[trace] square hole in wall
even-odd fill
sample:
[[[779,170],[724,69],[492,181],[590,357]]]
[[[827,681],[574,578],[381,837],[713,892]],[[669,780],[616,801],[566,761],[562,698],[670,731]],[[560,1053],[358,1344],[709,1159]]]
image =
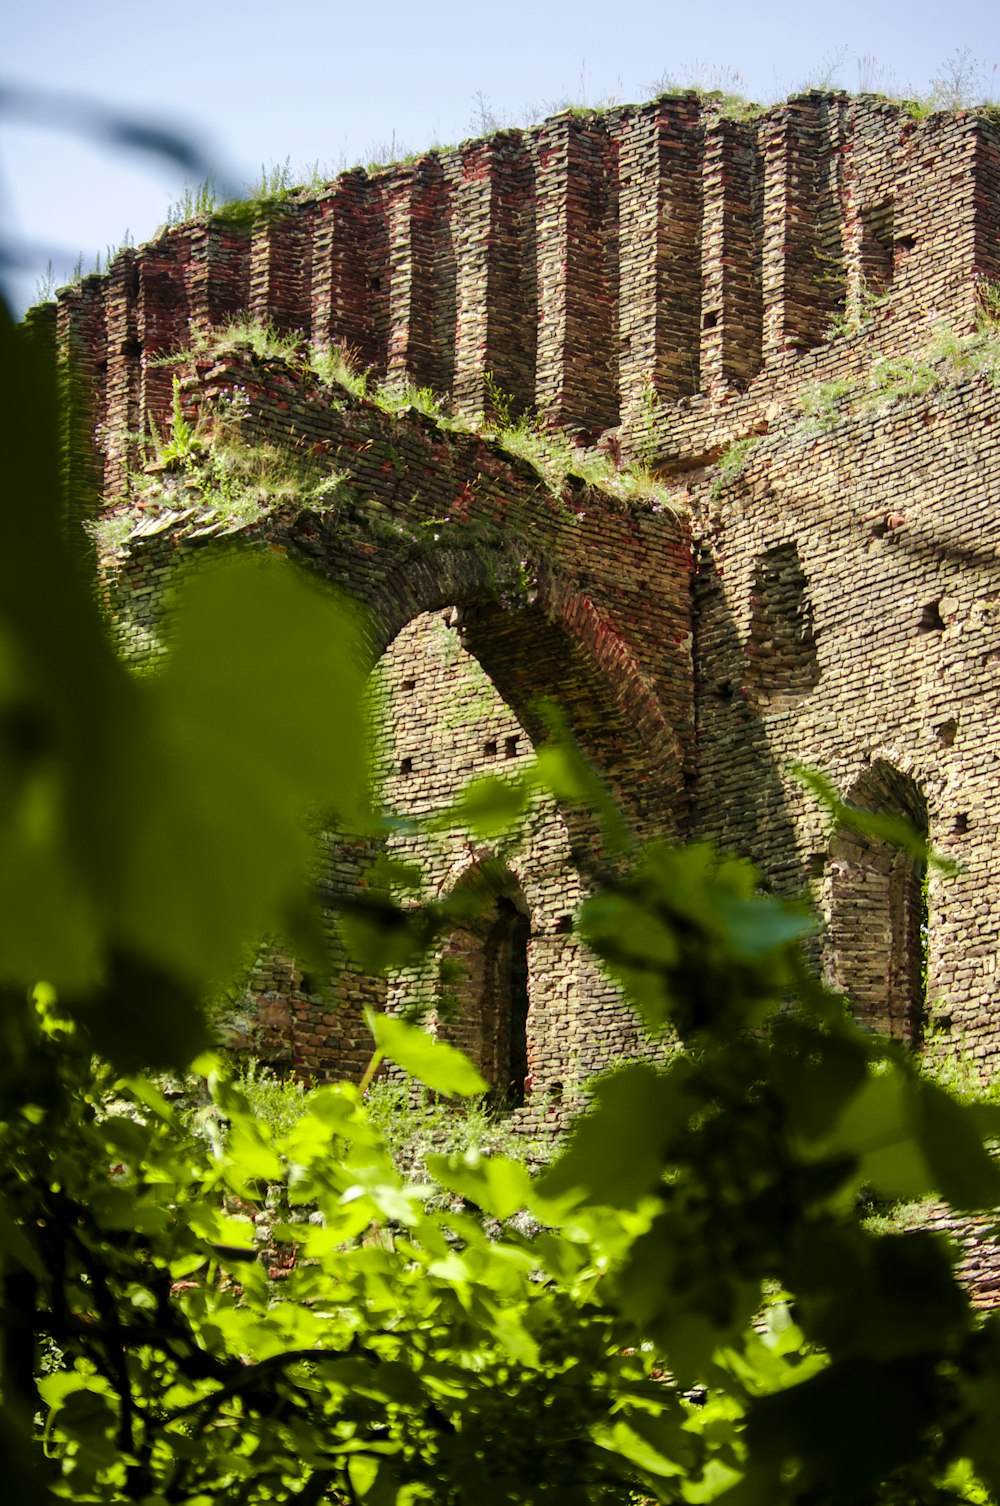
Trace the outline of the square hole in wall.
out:
[[[515,757],[518,751],[518,742],[519,740],[517,736],[510,736],[505,739],[504,748],[504,756],[508,759]]]
[[[402,775],[410,775],[413,771],[413,761],[412,757],[405,757],[400,761],[399,772]]]
[[[497,740],[491,739],[484,742],[483,747],[484,754],[489,757],[497,756],[498,748]]]

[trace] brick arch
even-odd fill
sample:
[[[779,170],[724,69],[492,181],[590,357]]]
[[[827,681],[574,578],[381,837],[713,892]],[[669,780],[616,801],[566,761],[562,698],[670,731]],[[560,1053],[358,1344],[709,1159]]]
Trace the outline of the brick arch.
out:
[[[834,834],[830,848],[830,942],[834,980],[843,989],[864,1024],[917,1045],[922,1035],[926,1004],[926,865],[894,844],[857,831],[844,824]],[[847,800],[864,811],[904,819],[922,838],[928,836],[928,802],[914,778],[880,758],[850,788]]]
[[[683,835],[687,818],[682,731],[668,722],[647,664],[641,663],[607,608],[594,600],[571,576],[554,570],[524,542],[532,527],[529,519],[509,545],[484,544],[470,531],[468,543],[425,545],[418,554],[399,560],[395,546],[366,545],[364,572],[357,572],[355,549],[342,549],[335,537],[326,549],[309,548],[304,561],[357,599],[365,612],[366,654],[373,667],[405,625],[426,612],[457,608],[462,642],[479,662],[534,743],[545,735],[544,701],[557,701],[584,752],[592,760],[640,831]]]
[[[434,954],[415,973],[392,980],[388,1008],[420,1006],[440,1017],[442,1033],[467,1047],[497,1095],[533,1122],[557,1122],[568,1109],[562,1094],[606,1059],[635,1049],[638,1026],[633,1012],[573,932],[572,918],[591,884],[601,854],[595,820],[587,809],[562,806],[541,790],[501,850],[459,827],[411,830],[404,823],[386,837],[389,856],[420,870],[424,899],[438,898],[481,879],[486,881],[485,907],[439,939]],[[471,777],[516,772],[532,754],[528,730],[458,634],[458,608],[428,611],[407,624],[390,646],[378,669],[382,700],[379,791],[384,808],[406,818],[448,809]],[[456,991],[462,1004],[452,1038],[452,1017],[439,1003]]]

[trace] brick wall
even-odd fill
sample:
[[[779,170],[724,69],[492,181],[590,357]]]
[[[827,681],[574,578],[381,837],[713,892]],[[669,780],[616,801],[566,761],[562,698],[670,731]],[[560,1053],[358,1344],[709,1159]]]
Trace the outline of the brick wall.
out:
[[[623,451],[670,456],[675,442],[677,399],[711,399],[725,441],[760,424],[775,396],[809,379],[839,325],[885,295],[866,342],[891,351],[920,343],[934,319],[971,328],[977,275],[995,277],[1000,266],[1000,127],[972,113],[940,114],[919,122],[887,101],[813,91],[747,120],[728,119],[712,101],[690,94],[583,116],[567,112],[529,130],[503,132],[369,175],[354,170],[322,189],[262,204],[252,225],[215,216],[167,229],[147,247],[121,253],[107,273],[61,295],[61,302],[94,378],[94,412],[111,488],[122,484],[128,459],[120,437],[161,419],[169,383],[156,357],[242,311],[321,346],[341,342],[375,371],[451,393],[460,412],[477,413],[489,406],[488,378],[520,408],[534,407],[583,435],[614,434]]]
[[[1000,275],[1000,130],[972,112],[916,120],[882,99],[810,93],[749,120],[728,119],[691,94],[506,133],[265,206],[252,226],[217,217],[174,228],[59,298],[56,334],[86,377],[98,482],[112,499],[126,488],[143,424],[164,423],[173,375],[157,360],[245,310],[321,348],[339,342],[377,374],[449,391],[460,414],[488,410],[498,391],[618,456],[645,458],[687,493],[688,517],[620,503],[571,479],[558,495],[494,441],[441,428],[412,408],[395,417],[322,388],[304,364],[195,354],[180,371],[192,407],[236,402],[247,436],[317,453],[346,479],[323,507],[286,506],[237,529],[198,512],[139,518],[108,582],[125,650],[141,657],[162,653],[162,587],[178,563],[241,544],[282,548],[368,607],[371,663],[394,689],[385,742],[386,791],[405,809],[448,800],[461,776],[520,758],[542,731],[534,697],[555,690],[580,738],[642,833],[702,834],[754,857],[778,890],[810,889],[828,922],[822,963],[870,1021],[916,1040],[931,1015],[986,1064],[1000,1056],[996,737],[1000,690],[1000,392],[973,374],[929,394],[801,421],[802,395],[823,382],[867,380],[875,361],[917,353],[942,323],[960,337],[973,331],[981,279]],[[466,1011],[449,1024],[500,1080],[515,1048],[489,1025],[499,979],[527,970],[526,1064],[540,1105],[596,1064],[635,1046],[634,1029],[563,927],[602,856],[581,812],[536,811],[527,847],[508,862],[486,928],[454,942],[467,961]],[[358,1022],[361,1002],[393,1003],[399,990],[343,974],[338,1012],[275,950],[256,981],[270,1046],[305,1068],[359,1067],[367,1050]],[[793,757],[821,767],[861,805],[914,819],[962,869],[947,879],[830,827],[787,770]],[[376,855],[330,836],[324,865],[331,903]],[[475,856],[445,845],[426,856],[430,885],[460,883]],[[733,440],[754,438],[739,476],[714,470]]]
[[[368,400],[338,399],[302,369],[240,352],[184,371],[186,402],[226,411],[246,439],[299,447],[342,478],[328,501],[311,509],[294,502],[249,522],[208,515],[189,488],[171,510],[130,511],[131,535],[106,564],[105,588],[124,653],[149,664],[167,650],[171,586],[177,571],[207,565],[231,547],[281,549],[366,606],[374,681],[384,699],[379,767],[384,803],[403,814],[424,814],[447,805],[470,777],[517,769],[544,729],[537,697],[557,695],[582,746],[600,767],[639,831],[683,834],[688,824],[693,745],[689,523],[649,503],[627,504],[576,481],[555,493],[534,469],[492,442],[441,428],[413,410],[394,418]],[[467,976],[448,979],[460,1009],[439,1026],[469,1046],[500,1094],[517,1066],[526,1122],[561,1122],[574,1086],[604,1065],[639,1049],[637,1021],[571,935],[573,914],[604,859],[591,814],[537,797],[522,839],[503,855],[503,878],[486,919],[445,948]],[[374,981],[340,965],[332,1000],[276,946],[264,953],[251,982],[259,1047],[304,1072],[362,1071],[369,1051],[361,1010],[438,1000],[438,953],[420,973]],[[422,865],[424,898],[439,897],[497,855],[456,832],[389,840],[388,855]],[[354,889],[380,856],[376,846],[328,834],[322,845],[320,891],[328,906],[331,946],[339,954],[334,918],[339,899]],[[520,1048],[510,1035],[508,1002],[516,986],[526,990],[527,1012]]]
[[[929,874],[926,918],[927,1009],[983,1060],[1000,1055],[996,962],[1000,944],[1000,803],[996,776],[1000,691],[1000,390],[972,379],[964,385],[850,417],[817,434],[789,413],[749,453],[744,474],[715,501],[703,492],[698,510],[701,536],[696,605],[698,829],[758,858],[778,886],[790,891],[808,885],[830,919],[837,945],[826,951],[832,980],[850,985],[871,1024],[913,1036],[912,975],[888,986],[903,946],[913,960],[920,948],[912,874],[893,873],[889,856],[829,830],[824,814],[787,773],[790,760],[802,759],[828,772],[839,790],[867,808],[905,816],[961,867],[956,877]],[[795,561],[780,589],[773,562]]]

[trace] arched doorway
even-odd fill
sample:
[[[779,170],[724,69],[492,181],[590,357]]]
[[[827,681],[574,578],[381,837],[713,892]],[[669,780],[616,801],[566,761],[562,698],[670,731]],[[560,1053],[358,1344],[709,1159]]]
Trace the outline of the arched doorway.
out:
[[[523,1106],[529,1085],[529,945],[531,925],[523,892],[505,868],[479,869],[477,865],[462,882],[476,881],[483,893],[477,913],[450,934],[443,948],[441,962],[442,995],[438,1034],[461,1048],[476,1064],[496,1100],[508,1107]]]
[[[926,865],[911,853],[887,840],[857,830],[844,823],[833,836],[828,867],[830,906],[829,940],[832,980],[846,993],[860,1020],[869,1028],[918,1044],[925,1021],[927,929]],[[927,802],[915,781],[886,761],[878,759],[850,790],[848,801],[866,812],[902,818],[921,838],[928,834]]]

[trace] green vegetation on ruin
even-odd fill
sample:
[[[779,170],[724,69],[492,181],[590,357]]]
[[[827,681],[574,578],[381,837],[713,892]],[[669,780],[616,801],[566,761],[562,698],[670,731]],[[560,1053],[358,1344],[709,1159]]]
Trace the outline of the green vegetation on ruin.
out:
[[[977,287],[978,318],[975,330],[961,335],[943,320],[934,325],[925,344],[913,352],[899,356],[869,355],[862,375],[838,377],[806,387],[795,401],[801,416],[796,427],[802,435],[827,431],[850,415],[875,410],[910,399],[919,398],[970,381],[981,381],[995,387],[1000,385],[1000,284],[982,278]]]
[[[90,525],[97,545],[107,555],[121,548],[142,516],[198,510],[198,526],[232,529],[248,526],[275,510],[296,505],[322,510],[335,506],[343,494],[344,474],[329,467],[306,445],[277,445],[245,434],[238,397],[193,420],[186,416],[180,375],[174,377],[171,417],[166,431],[135,436],[146,460],[130,474],[128,492]],[[676,511],[681,504],[677,494],[641,464],[618,467],[606,452],[577,445],[563,431],[530,414],[512,417],[513,401],[487,377],[489,414],[459,415],[429,387],[394,381],[379,381],[357,361],[353,353],[336,345],[315,351],[299,334],[281,334],[270,323],[245,315],[209,335],[203,335],[188,349],[159,357],[153,364],[180,370],[196,356],[251,355],[262,361],[277,360],[327,388],[336,402],[369,403],[390,417],[418,412],[446,432],[479,436],[510,456],[530,464],[569,520],[575,515],[562,499],[566,485],[596,489],[628,506]]]

